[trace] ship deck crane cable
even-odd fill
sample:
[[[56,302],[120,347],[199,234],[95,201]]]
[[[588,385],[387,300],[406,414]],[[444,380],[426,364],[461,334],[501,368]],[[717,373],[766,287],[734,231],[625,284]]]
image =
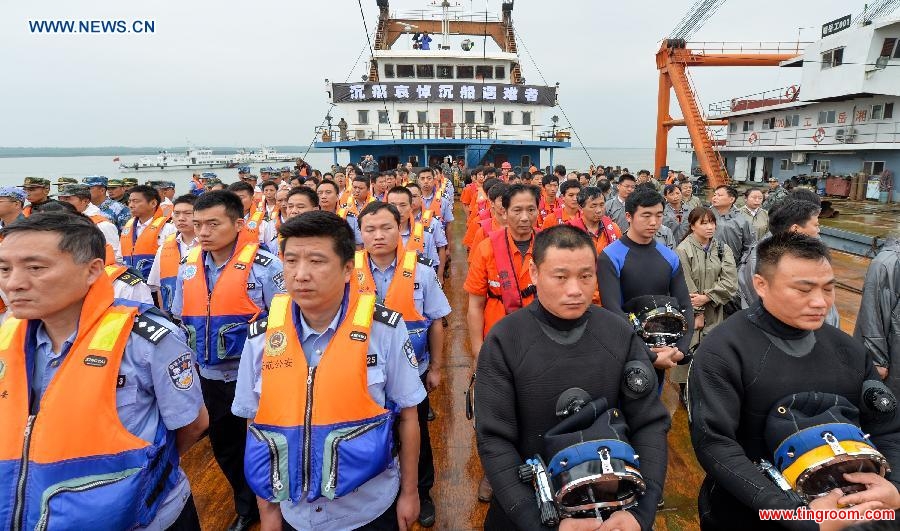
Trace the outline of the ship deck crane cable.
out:
[[[576,138],[581,148],[586,154],[592,165],[596,165],[590,153],[586,148],[572,121],[569,118],[564,108],[560,102],[557,93],[557,99],[556,103]],[[549,86],[549,83],[531,53],[518,31],[514,30],[515,32],[516,41],[521,44],[528,55],[536,71],[537,71],[545,85]]]
[[[867,4],[864,10],[853,18],[852,23],[856,24],[860,22],[867,24],[875,19],[884,17],[890,14],[900,6],[900,0],[878,0],[870,4]]]
[[[362,0],[358,0],[358,2],[360,13],[364,27],[368,45],[373,62],[375,60],[374,51],[364,12],[362,4]],[[390,114],[386,104],[387,100],[385,96],[382,100],[383,107],[387,117],[387,121],[388,129],[391,135],[392,140],[396,140],[393,130]]]

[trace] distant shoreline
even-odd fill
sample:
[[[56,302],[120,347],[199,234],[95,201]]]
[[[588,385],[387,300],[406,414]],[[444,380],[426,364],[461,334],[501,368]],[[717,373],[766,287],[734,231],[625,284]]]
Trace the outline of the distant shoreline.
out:
[[[172,153],[186,152],[188,146],[164,147],[141,147],[107,146],[105,147],[0,147],[0,158],[62,157],[74,157],[107,156],[111,157],[156,155],[161,151]],[[306,152],[308,146],[270,146],[280,153],[295,154],[301,154]],[[241,149],[249,151],[257,148],[223,147],[211,147],[214,154],[235,154]],[[587,150],[623,150],[652,149],[652,147],[597,147],[587,146]],[[326,153],[332,151],[327,148],[316,149],[312,148],[309,153]]]

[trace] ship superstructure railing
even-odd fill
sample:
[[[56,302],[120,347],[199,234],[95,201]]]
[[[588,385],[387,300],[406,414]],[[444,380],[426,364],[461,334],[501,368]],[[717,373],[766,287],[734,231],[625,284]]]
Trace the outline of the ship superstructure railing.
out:
[[[406,140],[454,139],[463,140],[519,140],[569,142],[572,134],[567,130],[549,125],[504,125],[458,122],[427,122],[425,123],[399,124],[348,124],[346,131],[334,126],[321,126],[316,128],[316,136],[324,142],[379,140],[389,140],[393,139]]]
[[[717,148],[742,148],[750,151],[762,147],[782,147],[786,148],[807,147],[811,150],[831,149],[841,145],[887,145],[900,143],[900,122],[878,122],[852,123],[839,124],[817,124],[813,122],[795,127],[781,127],[752,131],[741,131],[724,135],[717,135],[714,140]],[[681,151],[693,151],[693,146],[690,137],[677,138],[677,149]]]
[[[686,43],[686,47],[695,55],[714,54],[793,54],[800,55],[809,42],[795,41],[701,41],[691,41]]]
[[[503,19],[490,12],[467,11],[460,9],[449,8],[448,11],[448,17],[451,22],[455,21],[474,22],[499,22]],[[398,21],[413,20],[443,20],[443,15],[441,11],[429,10],[407,10],[399,12],[395,12],[390,15],[391,19]]]
[[[799,100],[800,88],[798,84],[785,87],[777,88],[709,104],[709,114],[713,115],[754,109],[795,102]]]

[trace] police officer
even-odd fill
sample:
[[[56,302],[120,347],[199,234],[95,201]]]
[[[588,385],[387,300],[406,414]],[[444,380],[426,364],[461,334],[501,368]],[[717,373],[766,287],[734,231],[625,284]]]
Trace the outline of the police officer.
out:
[[[107,192],[109,199],[114,202],[122,204],[122,205],[128,213],[127,204],[124,200],[125,192],[124,184],[121,179],[107,179]]]
[[[139,272],[143,279],[147,279],[153,263],[157,250],[163,243],[168,236],[176,232],[175,227],[168,222],[168,217],[159,215],[158,209],[161,199],[157,190],[148,186],[135,186],[130,191],[128,204],[132,216],[122,229],[120,238],[123,263]]]
[[[245,465],[249,481],[258,496],[264,529],[278,529],[283,518],[285,529],[318,530],[379,529],[410,529],[418,516],[417,470],[419,438],[416,405],[427,396],[418,376],[417,363],[401,314],[375,302],[375,293],[364,293],[351,297],[349,284],[354,266],[354,235],[345,221],[332,213],[315,210],[293,218],[280,228],[288,293],[275,298],[269,317],[252,326],[242,356],[233,413],[251,419]],[[273,480],[270,443],[286,454],[287,467],[275,467],[278,477]],[[399,460],[391,454],[392,423],[399,420]],[[327,442],[343,433],[347,435],[336,455],[331,453],[332,445]],[[302,449],[304,425],[313,435]],[[335,432],[333,426],[339,423],[343,429]],[[324,465],[309,466],[310,461]]]
[[[159,192],[162,198],[162,201],[160,207],[164,215],[168,217],[172,217],[173,207],[173,200],[175,196],[175,184],[171,181],[166,181],[156,181],[154,186]]]
[[[126,177],[122,179],[123,188],[124,190],[121,202],[127,206],[129,201],[131,190],[136,186],[138,186],[138,179],[133,177]]]
[[[242,242],[258,241],[268,252],[277,253],[277,233],[273,223],[268,220],[265,210],[260,211],[254,208],[254,192],[252,187],[246,183],[238,181],[228,186],[228,190],[238,196],[242,203],[244,209],[242,238]]]
[[[587,394],[591,401],[603,398],[620,409],[630,429],[630,440],[640,458],[640,471],[647,487],[634,509],[616,511],[606,522],[565,518],[558,529],[611,529],[630,530],[651,529],[665,479],[667,453],[665,440],[670,417],[655,393],[656,383],[645,344],[624,320],[590,302],[596,287],[596,247],[585,232],[563,224],[537,234],[529,273],[540,295],[531,304],[499,321],[488,334],[478,356],[475,390],[475,416],[479,457],[495,493],[484,523],[484,530],[545,530],[532,487],[520,481],[517,471],[523,460],[543,452],[543,435],[560,421],[556,412],[568,407],[568,402],[559,400],[565,392],[575,387]]]
[[[243,462],[246,432],[246,422],[231,414],[231,404],[234,399],[238,365],[250,324],[264,320],[276,293],[284,292],[284,279],[281,262],[253,241],[242,243],[238,239],[244,224],[244,205],[235,193],[224,191],[206,192],[198,198],[193,209],[193,224],[200,246],[192,249],[180,266],[171,310],[191,332],[191,345],[197,355],[204,400],[210,413],[210,440],[215,458],[233,489],[237,517],[229,529],[236,530],[248,529],[259,517],[255,499],[244,478]]]
[[[702,529],[726,529],[730,530],[779,528],[788,522],[760,522],[759,509],[796,509],[804,502],[794,499],[756,468],[761,458],[780,466],[765,444],[772,434],[766,432],[766,420],[775,404],[794,394],[811,391],[839,396],[863,413],[861,427],[888,462],[892,471],[886,478],[870,473],[844,474],[842,480],[860,484],[861,492],[844,495],[839,489],[809,502],[810,510],[827,510],[856,505],[855,510],[900,508],[900,431],[895,398],[893,410],[876,412],[866,397],[865,389],[882,384],[872,360],[861,345],[835,327],[823,323],[834,298],[835,280],[828,249],[819,239],[786,230],[758,243],[758,259],[753,284],[760,299],[748,309],[737,312],[707,335],[696,352],[689,376],[688,393],[691,436],[697,458],[707,475],[700,490],[698,503]],[[815,522],[796,523],[795,529],[838,529],[847,523],[831,520],[816,526]]]
[[[418,254],[424,258],[423,263],[437,270],[440,263],[440,259],[433,236],[433,232],[427,231],[423,222],[414,222],[412,214],[412,192],[405,187],[397,186],[390,189],[387,193],[387,202],[395,207],[400,214],[400,228],[403,244],[407,245],[411,237]]]
[[[197,196],[190,194],[185,194],[175,199],[173,206],[172,222],[178,233],[168,236],[158,250],[148,277],[147,283],[154,292],[158,294],[160,308],[167,312],[171,310],[180,262],[188,255],[191,250],[199,245],[193,225],[193,211]]]
[[[72,204],[78,212],[91,219],[103,233],[107,243],[113,250],[115,262],[121,262],[122,260],[120,239],[118,230],[111,220],[98,209],[92,202],[92,190],[86,185],[71,184],[61,187],[58,196],[59,200]]]
[[[450,314],[451,308],[428,257],[417,255],[415,239],[422,236],[408,235],[405,242],[402,236],[403,213],[392,204],[376,202],[368,204],[360,214],[359,221],[364,243],[364,251],[360,251],[353,290],[363,284],[375,291],[377,300],[402,313],[415,351],[420,379],[430,393],[440,384],[443,361],[444,318]],[[427,397],[417,406],[420,432],[419,481],[420,512],[419,523],[427,528],[435,523],[435,505],[429,493],[434,483],[434,465],[427,418],[430,405]],[[408,189],[396,186],[388,192],[389,199],[404,203],[408,220]]]
[[[75,529],[201,529],[188,484],[178,460],[201,436],[209,423],[193,370],[194,359],[181,331],[150,306],[114,302],[112,285],[104,273],[104,238],[90,220],[59,212],[37,214],[5,227],[0,252],[0,288],[8,294],[14,319],[6,320],[0,333],[6,340],[0,344],[0,420],[6,436],[0,446],[4,458],[0,480],[0,527],[32,529],[48,524]]]
[[[96,207],[121,231],[131,216],[130,211],[127,207],[107,196],[109,188],[109,180],[103,176],[91,176],[83,178],[82,183],[90,187],[91,199],[91,203]]]

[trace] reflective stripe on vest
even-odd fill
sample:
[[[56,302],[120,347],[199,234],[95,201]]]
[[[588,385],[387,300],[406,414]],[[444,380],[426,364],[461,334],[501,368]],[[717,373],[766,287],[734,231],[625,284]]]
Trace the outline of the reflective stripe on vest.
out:
[[[160,262],[159,266],[160,278],[160,300],[162,309],[169,312],[174,298],[174,293],[178,275],[179,266],[182,258],[180,247],[176,238],[178,234],[173,234],[168,236],[164,242],[160,255]]]
[[[428,359],[428,331],[431,321],[420,314],[415,305],[414,296],[418,258],[417,252],[409,247],[404,251],[401,246],[398,251],[394,273],[386,294],[376,293],[383,298],[383,304],[390,309],[401,313],[406,324],[409,336],[420,365]],[[374,292],[375,284],[371,270],[369,257],[367,251],[361,250],[356,252],[355,261],[355,273],[356,285],[351,285],[351,292]]]
[[[410,221],[410,232],[407,243],[407,249],[415,251],[417,255],[422,255],[424,252],[424,226],[422,222]]]
[[[144,229],[139,236],[136,234],[135,217],[130,218],[123,229],[120,239],[123,262],[141,273],[144,279],[148,278],[158,247],[158,236],[168,219],[167,217],[157,216]]]
[[[162,422],[152,445],[126,430],[119,418],[116,405],[116,392],[120,365],[138,310],[133,307],[113,305],[112,285],[102,275],[93,285],[84,301],[76,339],[40,401],[39,413],[29,416],[30,386],[27,361],[35,345],[25,345],[36,323],[10,318],[0,328],[0,357],[5,365],[0,387],[4,397],[0,402],[0,514],[0,529],[128,529],[149,524],[178,476],[178,459],[174,435],[166,431]]]
[[[223,267],[214,287],[209,288],[205,268],[205,255],[198,246],[191,250],[182,269],[183,297],[182,321],[188,329],[190,346],[196,351],[198,364],[205,367],[219,364],[227,360],[239,359],[248,333],[248,324],[256,320],[262,312],[249,297],[246,286],[259,245],[252,243],[237,247],[234,254]]]
[[[619,239],[619,237],[616,233],[614,222],[609,217],[605,215],[601,217],[599,228],[603,230],[607,240],[606,245],[608,245]],[[567,223],[572,226],[576,227],[588,233],[593,239],[595,236],[588,231],[581,215],[579,215],[572,217]],[[595,238],[599,239],[599,233]]]
[[[273,502],[306,500],[311,502],[322,496],[332,499],[346,495],[385,470],[392,462],[392,413],[374,401],[368,391],[367,364],[368,349],[376,297],[368,292],[360,296],[352,303],[316,367],[309,367],[298,337],[293,312],[295,307],[289,296],[282,294],[274,296],[268,321],[261,371],[261,388],[258,411],[248,431],[244,463],[245,476],[252,490],[259,496]]]
[[[501,300],[507,314],[524,307],[523,294],[532,291],[530,286],[520,289],[518,278],[512,262],[512,253],[509,246],[507,229],[495,231],[489,234],[495,261],[499,275]],[[527,253],[530,253],[534,243],[532,238]],[[525,261],[522,268],[527,270],[529,264]]]

